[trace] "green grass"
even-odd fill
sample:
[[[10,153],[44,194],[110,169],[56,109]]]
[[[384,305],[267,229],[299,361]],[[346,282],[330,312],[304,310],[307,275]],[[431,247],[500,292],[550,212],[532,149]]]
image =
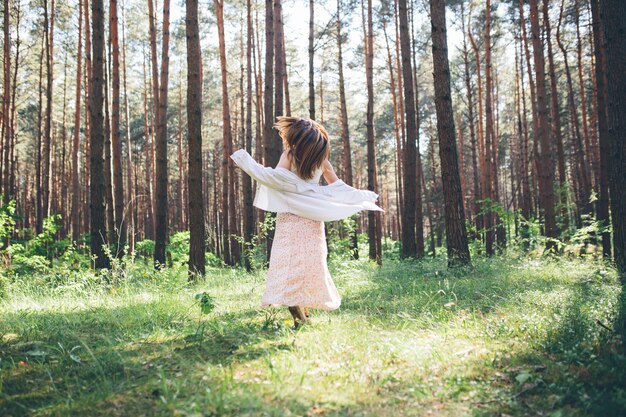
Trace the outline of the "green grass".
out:
[[[258,309],[264,285],[263,273],[249,274],[236,270],[212,270],[204,281],[188,288],[184,269],[157,273],[139,264],[107,286],[90,272],[28,277],[9,285],[5,299],[0,304],[0,416],[36,415],[41,416],[74,415],[96,416],[141,415],[323,416],[479,415],[611,416],[626,413],[626,359],[619,353],[619,340],[597,322],[610,327],[615,319],[620,288],[614,273],[593,261],[476,259],[473,269],[447,270],[443,259],[408,262],[387,261],[381,269],[366,262],[333,262],[332,271],[344,303],[336,312],[313,312],[314,323],[294,332],[286,309]],[[202,315],[193,297],[204,290],[213,296],[218,306],[208,315]]]

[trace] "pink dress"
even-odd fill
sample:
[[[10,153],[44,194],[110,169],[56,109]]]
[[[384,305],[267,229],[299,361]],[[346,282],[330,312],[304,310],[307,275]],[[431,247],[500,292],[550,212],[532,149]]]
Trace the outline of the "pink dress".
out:
[[[262,301],[262,306],[276,305],[308,307],[326,310],[334,310],[340,307],[341,300],[327,266],[327,250],[324,223],[320,221],[311,220],[289,213],[277,213],[276,226],[267,275],[265,292]],[[309,182],[318,183],[322,173],[320,169]]]

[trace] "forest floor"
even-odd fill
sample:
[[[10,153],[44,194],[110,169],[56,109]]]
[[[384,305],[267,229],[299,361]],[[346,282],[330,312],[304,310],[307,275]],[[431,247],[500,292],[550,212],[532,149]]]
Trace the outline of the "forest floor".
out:
[[[183,267],[154,274],[148,266],[136,267],[113,284],[101,285],[85,271],[69,276],[30,277],[10,286],[0,306],[0,416],[49,416],[71,415],[90,416],[405,416],[507,416],[614,416],[626,414],[626,358],[618,353],[620,342],[609,330],[615,317],[620,287],[613,271],[594,261],[547,259],[515,259],[509,258],[475,259],[473,269],[447,270],[443,258],[413,262],[386,261],[380,269],[365,261],[335,262],[330,265],[344,304],[335,312],[313,311],[313,323],[294,331],[287,309],[262,309],[258,307],[264,286],[263,273],[248,274],[240,270],[213,269],[203,281],[188,287]],[[218,305],[210,314],[202,314],[195,295],[204,292],[210,294]]]

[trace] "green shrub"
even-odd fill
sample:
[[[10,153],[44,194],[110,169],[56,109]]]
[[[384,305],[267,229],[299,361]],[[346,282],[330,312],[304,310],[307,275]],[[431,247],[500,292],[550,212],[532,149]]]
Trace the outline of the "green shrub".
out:
[[[144,240],[137,242],[135,246],[135,251],[137,255],[149,259],[153,257],[155,246],[155,241],[148,239],[144,239]]]
[[[173,264],[185,264],[189,261],[190,239],[190,231],[184,231],[182,232],[178,232],[172,235],[170,238],[169,244],[167,246],[167,251],[170,252]]]

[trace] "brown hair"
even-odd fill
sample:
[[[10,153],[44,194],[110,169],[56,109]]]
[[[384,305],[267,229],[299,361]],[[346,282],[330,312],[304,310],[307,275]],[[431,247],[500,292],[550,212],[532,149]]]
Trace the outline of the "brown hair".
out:
[[[297,117],[279,116],[273,127],[279,131],[284,147],[288,149],[297,173],[302,179],[311,179],[318,168],[322,166],[323,161],[329,158],[330,154],[330,146],[327,132],[323,126],[313,120]]]

